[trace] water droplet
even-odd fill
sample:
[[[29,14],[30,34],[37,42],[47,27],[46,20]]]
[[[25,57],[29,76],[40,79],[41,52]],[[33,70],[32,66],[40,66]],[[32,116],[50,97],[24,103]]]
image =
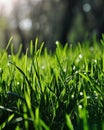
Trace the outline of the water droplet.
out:
[[[95,58],[94,62],[97,63],[97,60]]]
[[[43,64],[41,68],[44,69],[45,69],[45,66]]]
[[[77,69],[75,68],[77,67],[73,66],[73,70]]]
[[[87,95],[87,99],[90,99],[92,97],[88,96]]]
[[[66,72],[66,68],[64,68],[64,72]]]
[[[79,58],[82,59],[83,58],[82,54],[79,54]]]
[[[59,43],[59,41],[56,41],[56,45],[60,44]]]
[[[21,84],[19,83],[21,82],[17,82],[17,85]]]
[[[8,61],[7,66],[10,66],[10,63]]]
[[[81,109],[82,109],[82,105],[77,106]]]
[[[81,97],[83,94],[83,92],[80,92]]]
[[[8,57],[11,58],[11,55],[9,53]]]
[[[71,98],[74,98],[74,94],[73,95],[72,93]]]

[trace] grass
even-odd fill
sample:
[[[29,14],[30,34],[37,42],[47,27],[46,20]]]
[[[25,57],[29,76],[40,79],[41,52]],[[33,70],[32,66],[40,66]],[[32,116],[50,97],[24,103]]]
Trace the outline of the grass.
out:
[[[7,50],[11,41],[11,38],[6,49],[0,51],[0,130],[62,130],[104,130],[104,76],[104,35],[102,39],[99,43],[95,39],[91,44],[87,41],[82,44],[78,43],[76,46],[72,45],[68,46],[67,43],[64,48],[57,40],[56,45],[56,50],[54,54],[48,52],[46,48],[42,51],[43,45],[38,49],[38,41],[37,38],[34,44],[31,40],[29,49],[26,50],[26,54],[21,54],[21,47],[15,55],[13,51],[13,47],[11,44],[11,54],[7,54]]]

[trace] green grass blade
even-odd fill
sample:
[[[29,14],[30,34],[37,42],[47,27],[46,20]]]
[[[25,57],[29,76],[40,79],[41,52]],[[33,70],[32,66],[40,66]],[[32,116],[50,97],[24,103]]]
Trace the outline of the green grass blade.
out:
[[[69,129],[70,130],[74,130],[72,123],[68,114],[66,114],[66,122],[67,126]]]
[[[24,77],[26,80],[29,86],[32,88],[30,81],[29,81],[27,76],[26,75],[22,70],[21,68],[20,68],[12,62],[8,62],[11,64],[15,66],[20,72]]]

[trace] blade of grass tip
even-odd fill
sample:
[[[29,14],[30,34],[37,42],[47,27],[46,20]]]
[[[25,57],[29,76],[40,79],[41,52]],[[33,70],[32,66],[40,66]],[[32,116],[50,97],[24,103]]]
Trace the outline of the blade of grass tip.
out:
[[[20,72],[24,77],[26,80],[29,86],[32,88],[30,81],[29,82],[28,78],[24,72],[16,65],[12,62],[8,62],[11,64],[15,66]]]
[[[14,53],[14,46],[15,45],[11,44],[11,54],[13,57]]]
[[[5,50],[7,51],[10,45],[12,40],[13,40],[13,36],[10,38]]]
[[[16,125],[15,130],[21,130],[21,129],[18,125],[17,127]]]
[[[8,120],[8,122],[12,120],[15,114],[13,114],[9,116],[7,122]]]
[[[35,43],[35,53],[37,52],[38,44],[38,40],[39,42],[38,38],[36,38]]]
[[[44,44],[44,42],[42,42],[42,43],[39,50],[39,55],[40,57]]]
[[[35,47],[35,57],[36,57],[40,56],[44,45],[44,42],[42,42],[40,48],[38,50],[37,47],[38,42],[37,40]]]
[[[20,44],[17,54],[18,58],[21,54],[23,45],[21,44]]]
[[[66,114],[66,123],[69,129],[70,130],[74,130],[72,123],[68,114]]]
[[[30,50],[30,56],[33,56],[34,52],[34,50],[32,49],[34,49],[33,45],[33,41],[31,39],[30,43],[30,47],[29,52]]]
[[[3,58],[5,53],[8,49],[10,45],[13,38],[12,36],[9,40],[9,41],[3,54],[1,57],[1,61],[2,59]]]
[[[13,114],[9,116],[7,120],[0,125],[0,128],[1,130],[4,129],[7,124],[13,119],[14,115],[15,114]]]
[[[62,68],[61,64],[57,55],[57,52],[56,54],[56,58],[59,66],[61,70],[63,75],[64,75],[64,72]]]

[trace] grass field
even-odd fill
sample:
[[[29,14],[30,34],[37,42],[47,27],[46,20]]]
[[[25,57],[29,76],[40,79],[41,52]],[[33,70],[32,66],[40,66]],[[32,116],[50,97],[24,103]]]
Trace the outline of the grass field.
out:
[[[70,44],[68,47],[67,43],[64,49],[58,41],[56,43],[56,50],[53,54],[48,52],[46,48],[42,50],[43,46],[43,43],[38,50],[38,41],[37,38],[34,44],[31,40],[29,49],[27,49],[26,54],[21,54],[21,47],[15,55],[13,49],[13,45],[10,45],[11,39],[9,42],[5,50],[0,50],[0,130],[104,130],[104,68],[104,36],[101,41],[97,42],[95,38],[92,43],[86,42],[82,44],[79,43],[75,45]],[[11,52],[9,55],[7,52],[8,47],[11,47]]]

